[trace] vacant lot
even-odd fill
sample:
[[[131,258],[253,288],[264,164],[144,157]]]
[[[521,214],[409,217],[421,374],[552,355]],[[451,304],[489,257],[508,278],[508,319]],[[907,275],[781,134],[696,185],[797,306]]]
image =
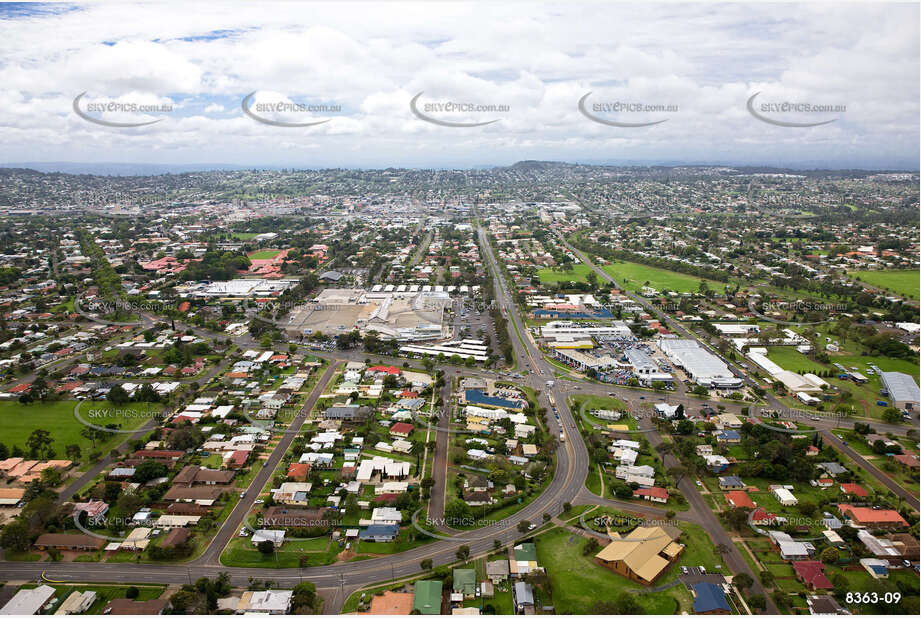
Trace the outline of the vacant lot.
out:
[[[797,373],[801,371],[806,372],[810,372],[823,371],[830,368],[812,360],[807,356],[799,352],[792,346],[774,346],[768,348],[768,358],[785,369]]]
[[[578,264],[570,264],[571,269],[567,270],[560,270],[553,268],[544,268],[538,271],[538,275],[539,279],[542,284],[573,281],[578,282],[586,282],[586,276],[591,270],[589,266],[580,263]]]
[[[677,292],[694,292],[698,291],[702,278],[631,262],[617,262],[603,266],[603,269],[629,290],[638,291],[648,282],[649,286],[661,291],[666,289]],[[710,280],[706,280],[709,287],[716,290],[722,289],[723,283]]]
[[[897,294],[915,299],[919,299],[919,287],[920,287],[918,270],[878,270],[876,271],[852,271],[848,274],[853,278],[858,279],[872,286],[891,291]]]

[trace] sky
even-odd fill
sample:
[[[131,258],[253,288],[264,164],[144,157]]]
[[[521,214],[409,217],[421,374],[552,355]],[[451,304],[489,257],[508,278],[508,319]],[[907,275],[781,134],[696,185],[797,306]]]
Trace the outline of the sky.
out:
[[[594,163],[675,163],[918,170],[919,152],[919,4],[805,3],[773,4],[542,2],[219,3],[219,2],[0,4],[0,162],[118,162],[171,164],[228,164],[257,167],[456,168],[503,165],[529,159]],[[107,126],[96,121],[128,124],[157,123],[130,127]],[[135,106],[153,106],[163,111],[138,111]],[[272,111],[281,102],[295,110]],[[445,103],[463,104],[445,111]]]

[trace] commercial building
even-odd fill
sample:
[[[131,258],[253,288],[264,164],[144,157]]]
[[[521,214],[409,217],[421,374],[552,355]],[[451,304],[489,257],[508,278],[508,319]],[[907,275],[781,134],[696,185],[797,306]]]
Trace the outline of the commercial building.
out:
[[[382,339],[402,341],[419,341],[445,338],[451,333],[446,318],[446,312],[453,302],[447,292],[369,292],[361,289],[331,288],[323,291],[312,301],[292,311],[285,328],[288,335],[296,337],[320,332],[327,335],[334,336],[358,329],[362,335],[373,333]]]
[[[617,537],[594,557],[599,563],[617,573],[644,585],[651,585],[684,550],[684,545],[676,542],[681,534],[680,530],[672,526],[656,526],[652,527],[640,526],[622,538],[616,533],[612,533]]]
[[[894,406],[906,410],[914,410],[919,408],[919,388],[912,377],[907,374],[899,372],[881,372],[881,382]]]
[[[725,363],[712,353],[702,348],[696,340],[688,339],[673,339],[663,338],[658,341],[659,347],[672,363],[681,368],[688,374],[689,379],[699,385],[715,388],[738,388],[742,386],[742,380],[736,377]]]

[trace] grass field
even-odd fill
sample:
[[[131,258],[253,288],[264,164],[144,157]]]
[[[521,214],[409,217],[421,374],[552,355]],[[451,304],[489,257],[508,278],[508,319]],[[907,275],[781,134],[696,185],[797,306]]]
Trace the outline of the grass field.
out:
[[[617,262],[603,266],[603,269],[626,288],[638,292],[648,280],[648,285],[660,291],[667,289],[677,292],[697,292],[702,278],[631,262]],[[724,284],[716,281],[706,280],[711,289],[721,290]]]
[[[917,300],[921,294],[921,279],[917,270],[874,270],[872,271],[851,271],[847,273],[853,278],[858,279],[872,286],[891,291],[897,294]]]
[[[562,271],[551,268],[544,268],[538,271],[538,275],[539,279],[542,284],[573,281],[582,282],[586,282],[586,276],[592,269],[584,264],[578,263],[576,264],[571,264],[571,270]]]
[[[82,451],[82,462],[88,461],[87,456],[93,449],[92,441],[80,435],[85,426],[74,416],[75,400],[66,400],[47,403],[38,402],[24,405],[16,401],[0,401],[0,425],[3,429],[0,440],[9,447],[18,446],[28,453],[26,442],[29,435],[36,429],[52,430],[53,447],[59,459],[65,457],[64,448],[70,444],[78,444]],[[106,401],[82,401],[79,412],[83,419],[96,425],[105,426],[111,423],[119,424],[121,430],[136,429],[156,415],[159,407],[154,404],[150,405],[150,414],[146,403],[135,403],[116,405]],[[102,438],[96,440],[95,450],[104,454],[129,437],[129,433],[106,433]],[[109,411],[107,417],[100,411]]]
[[[247,256],[250,259],[272,259],[281,252],[281,250],[275,249],[268,249],[266,250],[260,250],[252,253]]]
[[[801,370],[807,372],[823,371],[830,368],[812,360],[805,355],[797,351],[794,346],[774,346],[768,348],[768,358],[782,367],[787,370],[797,373]]]
[[[250,538],[233,538],[220,557],[220,562],[227,566],[241,567],[294,568],[299,567],[301,556],[307,556],[307,563],[303,566],[318,566],[331,564],[340,550],[339,544],[334,542],[327,536],[314,538],[286,540],[283,546],[270,555],[263,554],[253,547]]]

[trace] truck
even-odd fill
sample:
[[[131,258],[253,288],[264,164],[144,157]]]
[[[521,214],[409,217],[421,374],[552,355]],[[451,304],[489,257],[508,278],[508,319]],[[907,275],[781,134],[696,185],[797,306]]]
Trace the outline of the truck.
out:
[[[553,388],[555,382],[551,380],[546,382],[546,386],[549,390],[549,388]]]

